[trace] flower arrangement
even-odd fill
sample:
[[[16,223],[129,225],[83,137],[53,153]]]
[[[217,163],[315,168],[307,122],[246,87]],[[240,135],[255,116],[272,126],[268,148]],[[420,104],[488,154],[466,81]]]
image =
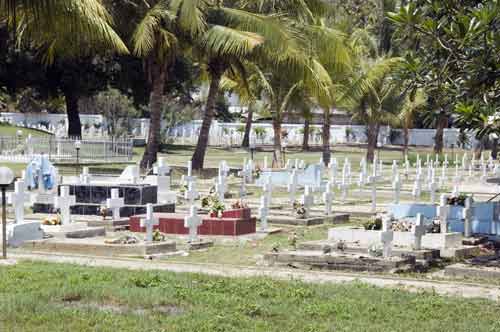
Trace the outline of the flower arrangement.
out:
[[[160,242],[165,241],[165,236],[157,229],[155,230],[154,231],[152,237],[153,242]]]
[[[232,209],[239,209],[248,208],[248,204],[244,203],[242,200],[238,200],[234,202],[231,206]]]
[[[100,206],[99,211],[100,215],[101,215],[103,220],[106,220],[107,214],[108,216],[109,209],[105,206]]]
[[[303,204],[298,201],[294,201],[293,204],[293,208],[298,219],[304,219],[306,214],[306,210]]]
[[[50,216],[43,219],[41,223],[44,225],[50,225],[52,226],[57,225],[61,225],[62,223],[61,216],[58,214],[54,215],[56,216]]]
[[[202,198],[201,201],[202,208],[208,208],[210,214],[215,214],[218,218],[222,217],[222,213],[225,209],[225,205],[221,202],[219,200],[216,196],[212,195],[209,195]]]

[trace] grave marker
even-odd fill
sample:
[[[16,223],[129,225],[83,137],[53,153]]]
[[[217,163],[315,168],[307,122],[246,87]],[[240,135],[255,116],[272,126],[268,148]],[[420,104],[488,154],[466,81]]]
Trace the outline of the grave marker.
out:
[[[70,207],[76,205],[76,198],[74,195],[70,195],[70,190],[69,186],[60,186],[60,196],[56,196],[54,199],[54,207],[60,209],[62,222],[63,225],[67,225],[71,223],[71,218]]]
[[[383,246],[383,257],[387,259],[391,257],[392,253],[392,242],[394,237],[394,233],[392,229],[391,228],[392,220],[392,216],[388,215],[383,217],[382,224],[382,230],[380,233],[380,240]]]
[[[119,195],[119,189],[117,188],[112,188],[111,191],[111,198],[106,199],[106,206],[107,208],[112,210],[112,216],[113,220],[117,220],[120,219],[120,208],[124,206],[124,198],[120,198]]]
[[[146,229],[146,234],[145,241],[148,242],[153,242],[153,227],[159,225],[159,219],[154,216],[153,209],[153,205],[149,202],[146,206],[146,218],[141,219],[140,222],[140,227],[145,227]]]
[[[197,240],[198,232],[198,228],[202,223],[202,218],[197,214],[197,210],[196,206],[191,206],[190,209],[190,214],[184,218],[184,227],[185,227],[189,229],[189,238],[188,242],[194,242]]]
[[[305,187],[304,194],[302,197],[302,203],[304,206],[305,213],[304,217],[307,218],[309,218],[311,208],[314,203],[314,196],[312,195],[310,187],[306,185]]]
[[[411,231],[414,236],[414,242],[413,249],[416,250],[421,250],[422,238],[426,233],[426,228],[424,224],[424,217],[422,214],[418,213],[417,214],[415,219],[415,223],[412,227]]]
[[[24,223],[24,205],[26,201],[30,201],[30,194],[26,192],[25,182],[22,180],[17,180],[14,185],[14,192],[10,193],[8,197],[8,202],[14,206],[15,214],[15,218],[14,223]]]
[[[331,189],[331,184],[332,183],[328,182],[326,184],[326,190],[323,194],[323,201],[325,205],[325,214],[327,215],[331,215],[332,213],[332,202],[334,198],[334,194]]]

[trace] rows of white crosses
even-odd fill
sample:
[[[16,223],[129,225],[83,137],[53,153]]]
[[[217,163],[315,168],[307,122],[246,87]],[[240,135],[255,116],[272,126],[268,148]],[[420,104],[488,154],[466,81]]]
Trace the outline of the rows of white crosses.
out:
[[[436,192],[446,184],[448,175],[448,158],[446,154],[442,163],[437,156],[434,161],[427,154],[425,177],[422,159],[417,155],[412,193],[415,200],[419,200],[425,180],[431,198],[431,202],[435,202]],[[329,168],[329,179],[323,187],[322,199],[325,207],[323,212],[330,216],[335,195],[332,188],[336,186],[341,192],[341,200],[345,201],[352,182],[352,166],[349,158],[344,159],[340,181],[338,175],[338,162],[334,157],[328,167],[320,160],[318,167],[320,180],[324,177],[325,170]],[[473,158],[469,161],[465,153],[460,163],[456,155],[453,182],[453,195],[457,195],[459,186],[464,177],[464,173],[470,177],[474,175],[474,168],[479,167],[483,181],[490,173],[499,174],[498,164],[494,163],[492,159],[485,161],[483,157],[478,161]],[[199,196],[196,186],[196,177],[192,175],[191,161],[187,165],[187,175],[183,176],[181,181],[187,188],[183,197],[188,201],[190,214],[185,219],[185,226],[190,229],[190,240],[196,240],[196,230],[201,222],[194,202]],[[383,179],[384,167],[382,160],[375,159],[372,164],[371,175],[369,175],[368,164],[364,158],[360,161],[360,170],[357,184],[360,188],[366,185],[370,185],[371,193],[372,211],[376,210],[377,183]],[[9,196],[9,203],[15,207],[15,222],[24,222],[24,203],[31,200],[30,196],[26,189],[23,179],[18,179],[15,184],[15,190]],[[61,214],[62,224],[69,224],[71,220],[70,207],[76,205],[75,195],[70,195],[69,186],[60,186],[60,194],[54,198],[54,206],[59,209]],[[272,184],[271,179],[267,178],[262,187],[262,194],[258,211],[261,222],[261,230],[266,231],[269,212],[272,199]],[[288,187],[289,201],[294,202],[299,191],[298,179],[299,171],[303,169],[305,165],[304,161],[296,160],[288,160],[285,167],[290,173]],[[155,170],[158,186],[158,197],[162,193],[170,190],[170,169],[164,158],[160,158]],[[215,189],[219,200],[223,202],[228,189],[227,182],[229,167],[225,161],[221,161],[215,181]],[[239,195],[241,199],[246,196],[246,184],[253,182],[254,162],[245,160],[242,169],[238,174],[242,178]],[[403,181],[399,169],[398,163],[393,161],[391,169],[392,187],[394,195],[394,203],[399,203]],[[119,197],[119,190],[114,187],[111,191],[111,197],[106,202],[107,208],[112,210],[113,219],[120,219],[120,208],[125,206],[123,198]],[[305,186],[301,201],[304,207],[306,219],[309,215],[314,204],[314,192],[322,189]],[[151,239],[153,226],[158,223],[152,214],[153,207],[150,203],[147,207],[146,218],[141,221],[147,229],[147,240]],[[471,231],[472,207],[467,199],[463,217],[466,222],[464,235],[469,236]],[[437,210],[437,214],[441,220],[446,220],[449,207],[446,203],[447,195],[442,195]],[[405,179],[409,179],[411,165],[407,157],[404,161],[403,174]],[[89,183],[90,179],[88,168],[84,168],[80,177],[81,183]],[[263,168],[267,171],[267,158],[265,158]],[[445,222],[442,223],[443,231],[447,231]],[[436,180],[436,174],[439,167],[440,176]],[[421,232],[416,223],[417,234]]]

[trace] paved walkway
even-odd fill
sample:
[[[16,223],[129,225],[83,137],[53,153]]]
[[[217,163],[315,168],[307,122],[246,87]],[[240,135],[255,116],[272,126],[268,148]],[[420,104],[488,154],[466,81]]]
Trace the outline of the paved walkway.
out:
[[[262,267],[258,266],[252,267],[235,266],[211,264],[196,264],[174,263],[154,260],[150,261],[135,259],[123,259],[53,254],[18,254],[10,254],[10,259],[20,260],[24,259],[57,263],[67,263],[97,267],[106,267],[136,270],[158,270],[182,273],[198,273],[224,277],[267,277],[280,280],[299,280],[310,283],[332,283],[336,284],[348,282],[361,282],[380,287],[396,288],[414,292],[427,291],[442,295],[470,298],[481,298],[500,301],[500,287],[456,282],[422,280],[418,279],[400,278],[396,276],[378,276],[363,274],[331,272],[305,271],[280,268]]]

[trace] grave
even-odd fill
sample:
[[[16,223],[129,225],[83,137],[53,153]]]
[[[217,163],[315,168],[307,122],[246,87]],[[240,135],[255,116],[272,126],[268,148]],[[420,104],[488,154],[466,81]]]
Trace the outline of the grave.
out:
[[[202,215],[202,223],[198,228],[198,235],[218,235],[235,236],[256,233],[256,218],[251,216],[251,211],[247,208],[234,210],[227,210],[222,213],[222,217],[218,218],[214,216],[206,215]],[[165,234],[178,234],[185,235],[189,234],[189,228],[185,227],[185,219],[186,215],[173,213],[155,213],[154,215],[158,220],[158,225],[153,228]],[[144,232],[145,228],[140,226],[139,219],[144,217],[139,215],[130,217],[130,230],[133,232]]]

